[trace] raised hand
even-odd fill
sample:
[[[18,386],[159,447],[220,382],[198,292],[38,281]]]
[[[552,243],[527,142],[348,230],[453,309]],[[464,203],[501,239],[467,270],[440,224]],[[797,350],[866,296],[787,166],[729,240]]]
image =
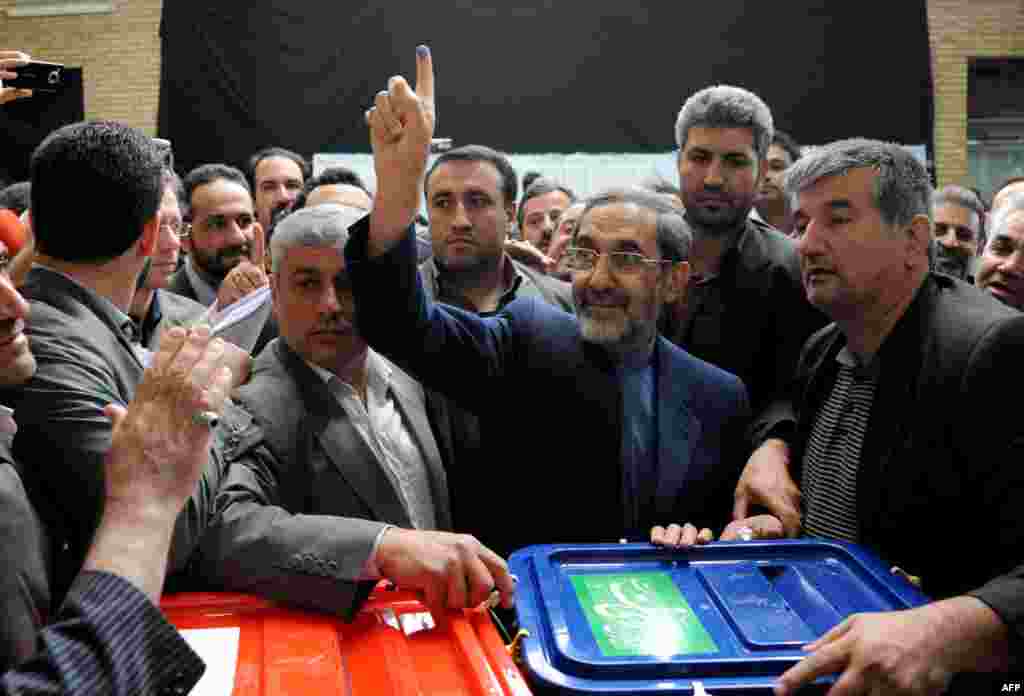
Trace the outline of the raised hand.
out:
[[[436,121],[434,74],[430,50],[424,45],[417,48],[416,87],[412,90],[402,76],[395,76],[389,79],[387,88],[376,95],[374,106],[366,112],[366,121],[369,127],[377,181],[377,193],[371,220],[370,255],[375,256],[388,250],[400,239],[413,220],[420,204],[422,184]]]
[[[30,57],[21,51],[0,50],[0,105],[20,98],[32,96],[32,90],[6,87],[2,87],[2,81],[17,78],[16,69],[30,62]]]

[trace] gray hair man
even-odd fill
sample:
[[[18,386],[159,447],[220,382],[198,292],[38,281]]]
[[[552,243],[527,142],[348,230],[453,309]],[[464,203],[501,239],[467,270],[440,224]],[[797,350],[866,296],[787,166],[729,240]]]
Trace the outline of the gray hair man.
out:
[[[814,652],[782,676],[779,694],[786,694],[822,675],[843,670],[840,681],[887,693],[941,693],[955,672],[1006,668],[1010,631],[1020,632],[1024,567],[1012,570],[1024,542],[1024,525],[1019,523],[1019,500],[1008,492],[1024,489],[1024,473],[1019,466],[1024,429],[1015,412],[994,415],[971,407],[1024,387],[1016,362],[1024,346],[1024,317],[1000,305],[972,286],[929,271],[931,188],[926,168],[899,145],[857,139],[832,143],[800,159],[786,175],[787,194],[793,197],[803,281],[809,301],[835,321],[806,342],[793,384],[800,417],[789,441],[795,466],[774,473],[789,484],[760,492],[770,511],[803,508],[805,534],[860,543],[923,582],[923,591],[941,601],[905,612],[853,616],[813,644]],[[947,526],[942,541],[966,555],[954,568],[930,544],[936,520],[948,518],[952,511],[966,524]],[[976,544],[975,529],[991,530],[985,544]],[[782,501],[778,489],[795,490],[800,490]],[[1000,433],[998,437],[977,438],[983,430]]]
[[[983,204],[971,190],[955,185],[947,185],[935,193],[932,200],[934,223],[934,236],[937,243],[935,269],[962,280],[968,279],[973,261],[984,245],[984,230],[985,212]]]
[[[472,537],[434,530],[452,528],[444,461],[453,465],[446,442],[434,435],[446,426],[430,419],[421,385],[367,346],[354,323],[355,307],[343,252],[350,226],[366,214],[361,208],[327,204],[298,210],[280,222],[271,241],[271,291],[280,334],[256,360],[251,381],[236,393],[238,401],[257,418],[273,456],[233,467],[219,500],[220,521],[208,551],[206,575],[226,589],[260,594],[351,617],[375,579],[385,578],[405,587],[422,590],[430,604],[455,608],[479,605],[496,586],[510,603],[512,582],[504,562]]]
[[[799,265],[793,240],[750,214],[768,167],[765,161],[775,131],[770,109],[757,95],[737,87],[720,85],[703,89],[686,100],[678,114],[674,133],[679,147],[678,168],[680,193],[693,236],[690,263],[693,271],[684,302],[670,307],[662,327],[665,336],[691,353],[740,377],[749,391],[754,420],[749,436],[756,449],[753,457],[768,464],[784,463],[789,455],[783,440],[774,436],[791,428],[796,418],[784,393],[803,343],[814,330],[824,324],[824,317],[809,305],[801,287]],[[739,491],[734,516],[746,517],[750,505],[760,503]],[[783,520],[790,535],[799,528],[797,511]]]
[[[990,234],[979,260],[976,284],[1006,305],[1019,309],[1024,309],[1024,192],[1010,193],[1002,200],[1000,206],[992,215]]]

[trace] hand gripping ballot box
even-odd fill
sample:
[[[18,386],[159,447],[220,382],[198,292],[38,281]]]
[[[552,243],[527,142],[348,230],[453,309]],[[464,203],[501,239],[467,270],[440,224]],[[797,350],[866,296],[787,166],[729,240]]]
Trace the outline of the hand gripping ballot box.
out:
[[[193,692],[193,696],[453,696],[531,696],[521,673],[512,660],[486,610],[449,611],[443,615],[431,614],[414,593],[386,589],[382,583],[377,587],[350,624],[330,615],[293,609],[255,597],[222,593],[187,593],[163,597],[161,610],[204,660],[207,670]]]
[[[529,633],[520,646],[520,662],[535,693],[614,694],[770,695],[776,679],[804,655],[800,647],[818,638],[850,614],[904,609],[927,603],[926,596],[867,551],[852,544],[811,539],[764,542],[723,542],[683,550],[659,548],[647,544],[530,546],[512,554],[509,568],[518,578],[516,606],[520,627]]]

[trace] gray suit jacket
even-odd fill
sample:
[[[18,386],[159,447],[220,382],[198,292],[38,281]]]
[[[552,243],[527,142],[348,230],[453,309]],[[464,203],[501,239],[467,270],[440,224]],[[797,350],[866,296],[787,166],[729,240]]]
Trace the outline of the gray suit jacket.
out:
[[[154,294],[154,301],[143,324],[143,343],[148,350],[157,350],[160,336],[164,331],[177,326],[187,326],[205,312],[207,308],[198,302],[187,297],[164,290],[157,289]],[[148,325],[154,321],[155,325],[147,336]],[[159,316],[155,317],[149,316],[159,309]]]
[[[252,413],[263,432],[269,456],[250,456],[232,467],[217,499],[218,522],[204,540],[204,576],[224,589],[249,592],[351,617],[373,584],[352,582],[362,571],[380,532],[388,524],[411,528],[411,519],[389,477],[319,376],[279,338],[255,361],[252,379],[236,393],[238,402]],[[427,467],[439,528],[451,528],[446,478],[438,442],[445,451],[450,447],[447,435],[436,439],[426,411],[422,387],[396,367],[390,384],[399,407],[421,449]]]

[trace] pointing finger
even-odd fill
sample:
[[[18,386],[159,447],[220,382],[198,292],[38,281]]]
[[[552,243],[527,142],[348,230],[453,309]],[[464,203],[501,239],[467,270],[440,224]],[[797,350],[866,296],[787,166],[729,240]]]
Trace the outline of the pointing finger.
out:
[[[434,95],[434,73],[431,53],[429,47],[422,45],[416,49],[417,56],[416,67],[416,83],[415,92],[422,99],[428,101],[433,105]]]

